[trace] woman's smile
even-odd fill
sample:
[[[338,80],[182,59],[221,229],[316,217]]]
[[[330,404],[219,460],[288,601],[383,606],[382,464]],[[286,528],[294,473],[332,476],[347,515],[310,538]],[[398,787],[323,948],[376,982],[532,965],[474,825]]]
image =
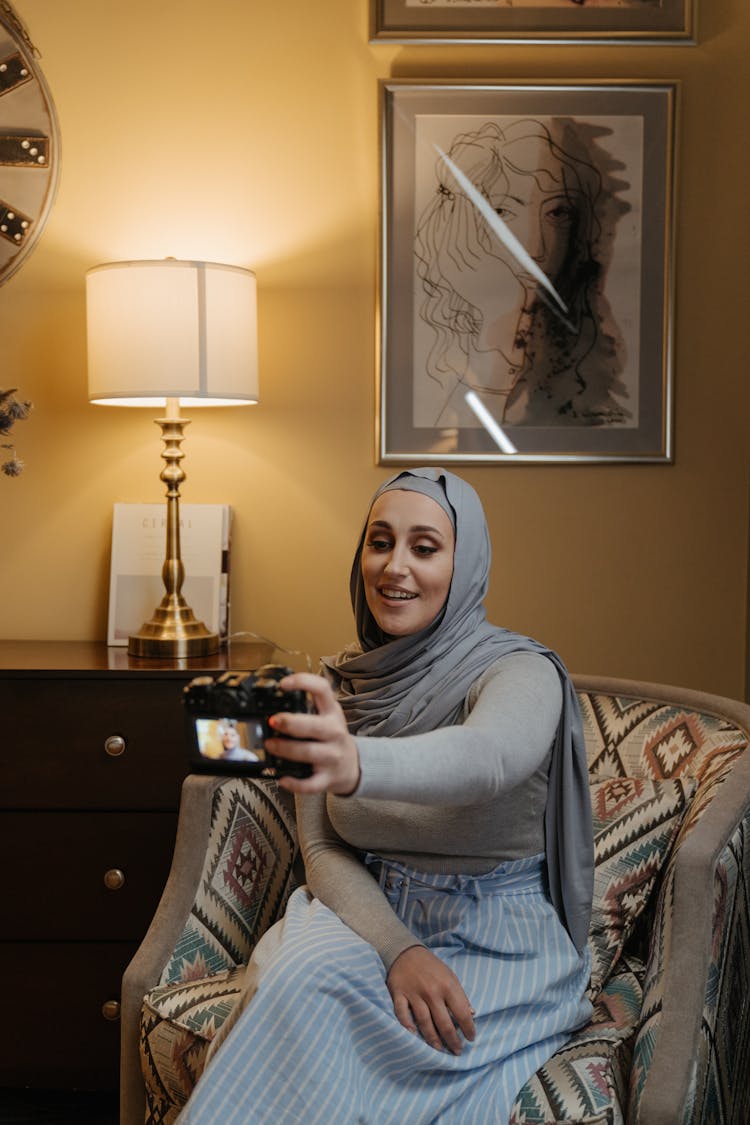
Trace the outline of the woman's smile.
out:
[[[418,596],[417,594],[403,590],[397,590],[390,588],[381,588],[380,591],[381,595],[387,599],[404,600],[409,600]]]

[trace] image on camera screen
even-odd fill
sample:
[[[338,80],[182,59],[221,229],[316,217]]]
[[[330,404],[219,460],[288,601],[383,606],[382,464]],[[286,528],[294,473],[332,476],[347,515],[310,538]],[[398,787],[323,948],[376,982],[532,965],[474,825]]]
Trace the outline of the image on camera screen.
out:
[[[264,737],[263,725],[260,721],[252,719],[242,720],[231,718],[195,718],[195,724],[198,749],[202,759],[207,763],[214,762],[218,763],[225,762],[241,763],[266,762],[266,756],[263,743]]]

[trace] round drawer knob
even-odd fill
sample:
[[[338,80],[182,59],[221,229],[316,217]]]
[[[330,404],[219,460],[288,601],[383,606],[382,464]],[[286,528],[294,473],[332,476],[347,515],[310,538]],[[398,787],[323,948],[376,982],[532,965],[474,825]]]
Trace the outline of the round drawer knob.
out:
[[[119,756],[124,753],[126,746],[125,739],[119,735],[111,735],[105,740],[104,747],[107,754],[113,757]]]
[[[116,1000],[107,1000],[102,1006],[101,1011],[104,1018],[109,1021],[115,1021],[120,1019],[120,1002]]]
[[[123,871],[119,869],[110,869],[105,872],[103,879],[106,888],[113,891],[121,889],[125,883],[125,875]]]

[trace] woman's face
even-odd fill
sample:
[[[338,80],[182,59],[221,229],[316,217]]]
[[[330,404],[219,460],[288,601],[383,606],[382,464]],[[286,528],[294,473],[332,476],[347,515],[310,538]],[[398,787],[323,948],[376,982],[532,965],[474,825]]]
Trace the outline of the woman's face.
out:
[[[541,189],[533,177],[512,173],[499,190],[493,190],[488,197],[491,206],[550,281],[554,284],[569,254],[572,237],[578,232],[580,212],[584,205],[583,199],[577,192]],[[525,270],[515,261],[514,273],[524,276]]]
[[[453,573],[454,535],[451,521],[440,505],[424,494],[405,490],[391,490],[382,494],[373,505],[367,524],[361,558],[361,567],[367,604],[380,629],[389,636],[398,637],[414,634],[430,624],[446,603]]]
[[[561,166],[541,139],[530,137],[507,146],[501,167],[492,174],[483,175],[475,168],[472,173],[490,206],[554,287],[561,278],[584,232],[587,203],[582,191],[565,183]],[[464,209],[470,209],[473,217],[454,237],[467,239],[461,254],[449,239],[440,249],[440,268],[446,279],[462,297],[480,311],[483,330],[481,343],[485,346],[498,347],[497,332],[507,332],[506,318],[510,315],[512,324],[526,302],[529,290],[536,291],[540,282],[530,274],[526,266],[487,224],[466,198],[462,196]],[[517,161],[526,171],[513,170]],[[532,174],[528,169],[539,169]]]
[[[240,739],[238,729],[232,726],[226,726],[222,738],[222,742],[225,750],[231,750],[239,746]]]

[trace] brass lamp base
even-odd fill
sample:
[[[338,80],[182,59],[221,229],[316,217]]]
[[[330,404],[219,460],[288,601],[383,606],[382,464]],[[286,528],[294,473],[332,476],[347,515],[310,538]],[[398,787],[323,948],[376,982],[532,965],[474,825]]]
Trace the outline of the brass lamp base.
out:
[[[166,464],[159,477],[167,486],[166,557],[161,571],[166,593],[149,621],[143,624],[140,631],[128,638],[128,653],[133,656],[157,658],[175,658],[211,655],[219,650],[219,637],[197,619],[181,593],[184,577],[184,568],[181,558],[180,543],[179,488],[186,476],[181,467],[183,431],[187,421],[180,417],[179,399],[169,397],[166,401],[166,418],[156,420],[162,430],[162,437],[165,447],[161,455]]]
[[[139,632],[128,638],[128,653],[133,656],[159,658],[192,657],[215,654],[219,649],[219,634],[211,633],[202,622],[196,619],[192,611],[181,595],[167,594],[162,600],[150,620],[143,624]]]

